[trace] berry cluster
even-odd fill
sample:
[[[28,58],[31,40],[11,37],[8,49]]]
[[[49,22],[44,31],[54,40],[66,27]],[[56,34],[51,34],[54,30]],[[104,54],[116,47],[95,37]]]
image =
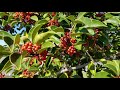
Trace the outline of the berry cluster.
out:
[[[76,49],[74,47],[75,42],[76,44],[76,39],[71,38],[70,33],[71,32],[65,32],[64,36],[59,39],[61,40],[60,47],[64,49],[62,50],[65,50],[67,53],[68,54],[71,56],[75,53],[76,53]]]
[[[11,29],[11,26],[8,24],[4,26],[4,30],[7,31]]]
[[[93,45],[94,47],[96,44],[96,40],[97,42],[98,35],[100,31],[100,30],[96,28],[95,31],[95,35],[93,36],[89,36],[88,35],[87,40],[85,44],[83,44],[83,46],[88,47],[89,46],[89,42],[90,40],[94,40]]]
[[[45,50],[39,54],[40,61],[41,60],[46,60],[47,52],[48,54],[47,50]]]
[[[98,17],[100,17],[104,15],[106,13],[104,12],[97,12],[96,15]]]
[[[54,19],[52,19],[48,22],[47,26],[53,26],[51,25],[59,26],[59,24],[58,20]]]
[[[48,54],[47,50],[42,51],[40,54],[38,54],[34,55],[31,60],[30,63],[31,66],[33,63],[34,58],[35,59],[39,61],[39,65],[40,63],[41,65],[42,61],[45,61],[47,57],[47,52]]]
[[[67,53],[71,56],[76,53],[76,48],[75,50],[74,46],[70,46],[67,51]]]
[[[29,72],[26,68],[22,73],[23,76],[27,78],[33,78],[34,76],[34,72]]]
[[[15,12],[14,17],[15,19],[19,19],[20,17],[20,20],[26,23],[33,24],[35,22],[29,18],[34,14],[31,12]]]
[[[23,45],[22,45],[21,49],[21,53],[24,49],[25,50],[29,53],[31,54],[34,53],[35,55],[36,51],[39,51],[37,50],[41,48],[41,45],[35,45],[37,44],[33,45],[32,42],[27,42]]]

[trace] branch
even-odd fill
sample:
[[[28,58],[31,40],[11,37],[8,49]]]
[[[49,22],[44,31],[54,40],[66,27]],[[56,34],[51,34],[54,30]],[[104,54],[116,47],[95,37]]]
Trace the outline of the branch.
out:
[[[95,61],[94,60],[90,54],[88,53],[88,49],[86,52],[88,56],[89,56],[91,61]]]
[[[88,65],[90,63],[86,63],[86,64],[76,66],[76,67],[65,68],[61,70],[58,72],[57,71],[57,75],[58,75],[65,72],[69,71],[70,72],[73,70],[82,68]]]

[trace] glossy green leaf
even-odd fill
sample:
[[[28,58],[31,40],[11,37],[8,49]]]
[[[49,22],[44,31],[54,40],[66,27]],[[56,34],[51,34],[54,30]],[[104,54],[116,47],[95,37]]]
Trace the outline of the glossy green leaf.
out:
[[[19,21],[12,21],[10,24],[11,27],[15,26],[18,22]]]
[[[45,48],[54,47],[55,46],[53,42],[46,42],[42,44],[41,48]]]
[[[41,33],[37,35],[36,36],[33,41],[35,43],[40,44],[50,37],[51,36],[55,34],[57,34],[53,31],[47,31],[49,32]]]
[[[31,19],[35,21],[38,21],[38,17],[35,15],[30,17],[32,18]]]
[[[8,48],[4,48],[4,47],[0,45],[0,55],[10,55],[11,53],[9,49]]]
[[[94,35],[95,33],[93,29],[87,29],[90,34],[90,35]]]
[[[101,22],[101,21],[93,19],[91,19],[87,17],[82,17],[80,21],[84,23],[86,25],[83,27],[87,28],[91,28],[96,27],[96,28],[101,27],[106,27],[106,25]]]
[[[68,78],[68,77],[67,73],[63,73],[62,76],[61,74],[59,78]]]
[[[62,65],[62,64],[58,58],[55,58],[52,63],[53,66],[57,66],[61,67]]]
[[[4,37],[4,41],[8,44],[6,45],[12,46],[14,41],[9,37]]]
[[[9,60],[9,56],[7,56],[0,64],[0,72],[4,66]]]
[[[93,75],[97,74],[96,73],[96,69],[94,64],[91,60],[91,63],[88,64],[88,68]]]
[[[104,23],[110,23],[116,26],[119,24],[120,24],[120,20],[118,18],[112,17],[104,21]]]
[[[82,44],[77,45],[73,46],[78,50],[81,50],[82,48]]]
[[[71,15],[67,17],[69,20],[74,21],[75,20],[75,16],[73,15]]]
[[[115,75],[119,76],[120,75],[119,68],[119,61],[118,60],[114,60],[112,61],[107,61],[107,62],[104,66],[108,68],[112,71],[113,71]]]
[[[18,33],[15,37],[14,42],[14,44],[19,44],[20,42],[20,35]]]
[[[96,73],[94,77],[92,78],[111,78],[108,72],[102,71],[97,73]]]
[[[40,24],[46,24],[48,21],[44,19],[42,20],[37,20],[39,21],[35,22],[35,25]]]
[[[77,20],[80,20],[83,16],[84,18],[84,15],[88,12],[80,12],[78,15]]]
[[[67,19],[65,14],[61,13],[59,13],[59,18],[60,16],[61,21],[64,20],[66,21],[68,25],[70,25],[70,21]]]
[[[45,77],[49,77],[51,75],[51,71],[49,70],[47,70],[45,74]]]
[[[110,18],[114,16],[110,13],[106,13],[105,16],[105,18]]]
[[[38,71],[40,69],[37,67],[31,67],[27,70],[32,71]]]
[[[51,58],[52,57],[48,56],[46,61],[45,64],[46,68],[48,68],[51,63]]]
[[[13,53],[10,57],[10,60],[12,64],[16,65],[17,70],[20,70],[22,61],[22,55],[17,53]]]
[[[41,23],[39,24],[38,24],[31,28],[28,34],[28,36],[31,40],[32,38],[32,42],[33,40],[40,29],[45,23]]]
[[[60,44],[60,39],[55,36],[50,36],[50,40],[49,39],[47,40],[51,41],[57,44]]]
[[[11,37],[9,38],[14,39],[12,35],[9,33],[5,31],[0,31],[0,37],[3,37],[1,38],[6,37]]]

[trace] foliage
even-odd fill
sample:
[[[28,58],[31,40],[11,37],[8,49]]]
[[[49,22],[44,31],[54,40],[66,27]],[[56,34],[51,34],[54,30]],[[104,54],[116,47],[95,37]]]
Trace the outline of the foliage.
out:
[[[0,77],[3,78],[11,77],[12,78],[119,78],[120,76],[120,27],[119,29],[120,23],[120,12],[116,13],[112,12],[0,12],[0,40],[2,40],[7,44],[4,46],[0,44]],[[17,30],[22,33],[18,33],[15,29],[16,25],[21,26]],[[22,28],[26,28],[26,30],[21,31]]]

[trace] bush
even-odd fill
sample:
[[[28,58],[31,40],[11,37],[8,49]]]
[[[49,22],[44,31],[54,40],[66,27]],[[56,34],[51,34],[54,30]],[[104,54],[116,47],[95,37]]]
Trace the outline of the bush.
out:
[[[0,70],[1,74],[0,75],[1,78],[119,78],[120,76],[120,31],[119,27],[120,23],[120,12],[0,12],[0,20],[1,26],[0,35],[0,39],[4,41],[7,45],[0,45],[0,60],[1,58]],[[15,29],[18,25],[19,27]],[[25,30],[22,29],[25,28]]]

